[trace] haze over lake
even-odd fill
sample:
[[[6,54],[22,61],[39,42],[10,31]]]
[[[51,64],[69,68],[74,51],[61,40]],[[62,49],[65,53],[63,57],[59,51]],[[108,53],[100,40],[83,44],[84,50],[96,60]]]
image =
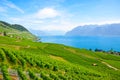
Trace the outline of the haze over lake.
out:
[[[76,36],[40,36],[42,42],[56,43],[63,44],[71,46],[78,48],[94,49],[98,48],[97,49],[107,50],[105,51],[112,49],[116,51],[120,51],[119,44],[120,46],[120,37],[97,37],[83,36],[78,36],[80,37]]]

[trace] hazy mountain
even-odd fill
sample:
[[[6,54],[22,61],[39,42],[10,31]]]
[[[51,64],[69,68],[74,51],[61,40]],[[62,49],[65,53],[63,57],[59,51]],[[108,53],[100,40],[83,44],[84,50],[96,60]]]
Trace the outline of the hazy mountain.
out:
[[[66,33],[67,36],[120,36],[120,24],[107,24],[105,25],[91,25],[79,26]]]
[[[29,31],[33,34],[37,36],[53,36],[60,35],[64,35],[64,32],[62,31],[53,31],[55,30],[51,31],[47,31],[37,30],[30,29]]]
[[[43,31],[39,30],[35,30],[31,29],[29,31],[33,34],[37,36],[43,36],[47,35],[47,33]]]

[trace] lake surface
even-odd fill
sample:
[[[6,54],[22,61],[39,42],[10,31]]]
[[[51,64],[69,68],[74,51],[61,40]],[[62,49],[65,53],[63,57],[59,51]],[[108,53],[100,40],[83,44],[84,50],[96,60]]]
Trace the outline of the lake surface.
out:
[[[97,48],[98,49],[107,50],[105,51],[112,49],[116,51],[120,51],[120,37],[93,37],[81,36],[77,37],[73,36],[75,37],[71,36],[42,36],[40,37],[42,42],[57,43],[66,45],[75,47],[80,48],[93,49],[93,50]]]

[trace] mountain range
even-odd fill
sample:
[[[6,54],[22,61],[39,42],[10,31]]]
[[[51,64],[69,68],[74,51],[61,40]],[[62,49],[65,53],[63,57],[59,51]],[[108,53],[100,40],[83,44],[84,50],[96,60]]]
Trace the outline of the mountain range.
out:
[[[70,31],[69,31],[64,35],[69,36],[120,36],[120,23],[116,23],[118,24],[112,24],[98,25],[88,25],[80,26],[76,27]]]

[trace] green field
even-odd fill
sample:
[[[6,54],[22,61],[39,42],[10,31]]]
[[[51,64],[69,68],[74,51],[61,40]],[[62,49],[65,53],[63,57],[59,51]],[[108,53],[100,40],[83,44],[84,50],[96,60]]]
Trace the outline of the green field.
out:
[[[75,48],[59,44],[47,43],[37,42],[33,42],[32,40],[12,38],[4,36],[0,36],[0,79],[9,80],[120,80],[120,56],[110,54],[106,53],[89,51],[89,50]]]

